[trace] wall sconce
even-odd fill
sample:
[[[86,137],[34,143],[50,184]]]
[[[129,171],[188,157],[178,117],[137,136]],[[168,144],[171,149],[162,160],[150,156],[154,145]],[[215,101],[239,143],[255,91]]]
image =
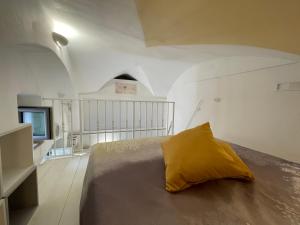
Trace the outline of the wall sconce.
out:
[[[68,45],[68,39],[63,36],[62,35],[55,32],[52,32],[52,38],[56,45],[61,48]]]

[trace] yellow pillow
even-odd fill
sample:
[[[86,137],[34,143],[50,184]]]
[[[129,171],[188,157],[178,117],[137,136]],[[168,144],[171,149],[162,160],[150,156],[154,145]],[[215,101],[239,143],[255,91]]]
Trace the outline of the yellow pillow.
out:
[[[166,169],[166,190],[170,192],[175,192],[183,190],[195,184],[202,183],[209,180],[224,178],[239,178],[249,180],[249,181],[254,180],[254,176],[249,169],[227,143],[220,141],[216,141],[213,136],[209,122],[195,128],[184,131],[174,136],[162,143],[163,152]]]

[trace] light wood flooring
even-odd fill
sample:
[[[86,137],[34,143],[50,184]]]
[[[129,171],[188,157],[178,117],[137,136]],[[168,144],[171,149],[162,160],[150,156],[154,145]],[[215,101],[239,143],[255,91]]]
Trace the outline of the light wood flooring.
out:
[[[39,200],[40,204],[34,213],[28,224],[29,225],[79,225],[79,206],[82,187],[84,177],[88,160],[88,153],[87,155],[51,160],[47,161],[42,165],[38,167]]]

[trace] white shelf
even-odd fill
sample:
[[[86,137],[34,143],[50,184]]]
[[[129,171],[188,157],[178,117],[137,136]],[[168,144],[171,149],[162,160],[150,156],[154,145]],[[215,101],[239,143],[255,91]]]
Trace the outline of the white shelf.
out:
[[[23,129],[23,128],[30,127],[32,126],[29,124],[19,124],[16,128],[2,132],[0,135],[0,138],[6,135],[11,134]]]
[[[5,170],[6,172],[2,175],[3,183],[3,197],[8,197],[24,180],[35,170],[35,166],[34,165],[30,165],[30,166],[23,168],[10,168]]]
[[[29,213],[34,207],[38,205],[38,193],[37,180],[36,167],[33,162],[33,149],[32,130],[31,125],[19,125],[18,127],[9,131],[0,134],[0,197],[5,200],[6,213],[7,222],[9,225],[20,224],[24,224],[17,221],[25,221],[24,218],[31,217]]]

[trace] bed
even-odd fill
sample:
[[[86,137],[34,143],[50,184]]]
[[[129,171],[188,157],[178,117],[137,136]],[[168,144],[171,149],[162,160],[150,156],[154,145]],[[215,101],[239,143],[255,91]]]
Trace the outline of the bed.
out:
[[[270,225],[295,225],[300,224],[300,165],[236,145],[232,144],[233,148],[255,174],[256,180],[252,183],[228,179],[212,181],[197,185],[179,193],[169,193],[165,191],[164,164],[160,144],[166,137],[158,137],[126,141],[98,144],[94,146],[89,161],[83,187],[80,209],[80,225],[87,225]]]

